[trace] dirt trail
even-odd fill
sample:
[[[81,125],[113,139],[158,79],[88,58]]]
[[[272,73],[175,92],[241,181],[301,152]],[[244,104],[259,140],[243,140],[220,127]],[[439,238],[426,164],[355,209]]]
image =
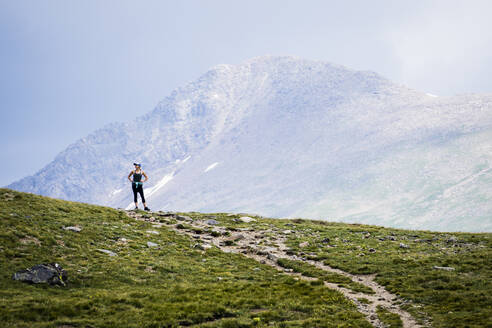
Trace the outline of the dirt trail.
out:
[[[276,232],[273,242],[277,247],[260,245],[261,241],[269,238],[268,235],[274,233],[273,230],[238,229],[239,231],[227,236],[223,235],[227,230],[219,225],[208,225],[205,220],[188,220],[186,224],[198,229],[215,231],[217,236],[205,233],[198,234],[191,230],[176,228],[179,223],[172,225],[165,225],[161,223],[153,223],[157,226],[165,226],[180,234],[191,236],[203,250],[214,246],[227,253],[236,253],[253,259],[263,264],[269,265],[284,273],[309,281],[317,279],[287,270],[277,263],[277,259],[282,258],[308,263],[320,269],[342,275],[373,290],[375,294],[368,294],[357,292],[347,288],[341,287],[334,283],[324,282],[325,286],[336,290],[352,301],[358,309],[374,327],[387,327],[378,318],[376,310],[379,305],[391,312],[400,316],[404,328],[414,328],[421,327],[410,314],[399,307],[397,303],[399,297],[388,292],[385,288],[374,281],[376,275],[355,275],[326,265],[322,262],[304,259],[294,255],[288,255],[286,251],[288,249],[285,244],[286,236]],[[133,211],[126,211],[129,216],[138,220],[150,220]],[[360,298],[368,299],[368,303],[360,302]],[[170,213],[169,218],[175,218]]]

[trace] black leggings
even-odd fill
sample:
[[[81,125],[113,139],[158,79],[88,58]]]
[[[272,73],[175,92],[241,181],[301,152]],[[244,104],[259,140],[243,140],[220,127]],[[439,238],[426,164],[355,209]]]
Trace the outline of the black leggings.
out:
[[[137,188],[136,183],[132,183],[132,188],[134,196],[134,202],[137,203],[137,193],[140,193],[141,199],[143,204],[144,202],[145,204],[145,199],[143,189],[143,184],[140,183]]]

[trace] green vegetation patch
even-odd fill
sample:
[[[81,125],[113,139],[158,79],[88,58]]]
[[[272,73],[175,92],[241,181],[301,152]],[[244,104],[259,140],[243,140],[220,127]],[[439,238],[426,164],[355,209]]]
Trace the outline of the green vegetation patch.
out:
[[[358,224],[351,224],[303,219],[272,219],[251,215],[257,221],[249,223],[238,222],[237,218],[243,216],[224,213],[194,213],[189,215],[196,219],[205,219],[212,218],[220,222],[220,225],[232,229],[246,228],[261,231],[269,231],[268,236],[283,235],[287,237],[288,254],[323,262],[332,267],[354,274],[376,274],[376,281],[391,292],[401,297],[401,307],[409,312],[422,324],[426,325],[430,322],[433,327],[486,327],[492,320],[492,272],[492,233],[453,233],[405,230]],[[453,268],[448,271],[434,267]]]
[[[379,305],[377,307],[377,314],[381,322],[382,322],[387,325],[388,328],[401,328],[403,327],[403,323],[399,315],[390,312],[385,308]]]
[[[287,244],[293,254],[310,259],[321,261],[330,266],[355,274],[376,274],[376,281],[390,291],[403,299],[401,306],[415,317],[422,323],[431,322],[433,327],[486,327],[492,320],[492,274],[492,233],[451,233],[403,230],[355,224],[323,223],[305,220],[295,225],[295,233],[290,235]],[[308,241],[308,247],[299,246]]]
[[[157,227],[148,222],[131,219],[123,212],[108,208],[52,199],[0,188],[0,197],[13,196],[0,203],[0,314],[3,327],[175,327],[185,326],[208,327],[370,327],[369,323],[343,295],[320,285],[303,282],[282,274],[272,268],[237,254],[224,253],[214,248],[204,251],[194,248],[195,240],[175,233],[165,226]],[[40,263],[58,262],[68,273],[68,287],[55,287],[44,285],[31,285],[12,280],[12,273]],[[77,226],[82,230],[78,232],[62,229],[69,226]],[[109,256],[99,251],[101,249],[112,251],[117,256]],[[158,245],[149,248],[148,241]]]
[[[297,272],[309,277],[313,277],[328,282],[338,284],[339,287],[344,287],[352,290],[355,292],[360,292],[368,294],[374,294],[374,291],[368,287],[361,284],[353,281],[349,278],[340,274],[332,272],[328,272],[308,263],[282,258],[278,258],[277,263],[282,267],[291,269],[295,272]]]

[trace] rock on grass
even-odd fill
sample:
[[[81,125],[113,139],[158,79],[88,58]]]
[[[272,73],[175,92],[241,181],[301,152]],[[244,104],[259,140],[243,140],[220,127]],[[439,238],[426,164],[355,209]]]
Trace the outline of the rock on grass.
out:
[[[67,273],[62,268],[58,263],[51,263],[49,264],[39,264],[25,270],[19,271],[13,274],[12,279],[24,282],[38,284],[42,283],[46,283],[50,285],[58,285],[65,286],[68,279]]]
[[[96,250],[102,253],[104,253],[112,257],[115,256],[117,256],[117,254],[109,250],[102,249],[98,249]]]

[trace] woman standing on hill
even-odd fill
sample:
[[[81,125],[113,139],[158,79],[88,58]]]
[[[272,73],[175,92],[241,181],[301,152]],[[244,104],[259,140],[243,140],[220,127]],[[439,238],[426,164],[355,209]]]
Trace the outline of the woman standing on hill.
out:
[[[144,206],[144,210],[148,211],[150,210],[146,205],[143,189],[143,182],[147,181],[148,179],[147,175],[145,173],[141,168],[141,164],[139,163],[134,163],[135,169],[136,170],[132,170],[128,176],[128,180],[132,182],[132,188],[134,196],[135,209],[138,209],[138,206],[137,193],[140,193],[140,195],[142,202]],[[144,176],[146,180],[140,181],[142,180],[142,176]]]

